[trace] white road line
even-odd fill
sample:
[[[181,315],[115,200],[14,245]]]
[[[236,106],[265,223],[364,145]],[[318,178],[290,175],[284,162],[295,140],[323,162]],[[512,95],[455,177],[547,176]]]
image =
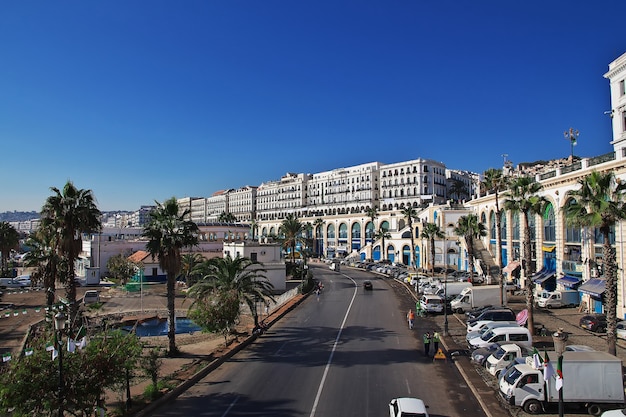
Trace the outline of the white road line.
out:
[[[288,342],[284,342],[274,354],[275,356],[279,354],[282,350],[283,348],[287,343]]]
[[[222,415],[221,417],[223,417],[227,416],[232,407],[235,405],[240,397],[238,396],[237,395],[233,401]]]
[[[310,417],[314,417],[316,412],[317,407],[320,399],[324,384],[332,362],[333,357],[346,322],[357,293],[358,287],[353,279],[344,275],[352,281],[355,285],[355,289],[350,303],[345,314],[338,333],[335,340],[320,383],[313,405],[310,415]]]

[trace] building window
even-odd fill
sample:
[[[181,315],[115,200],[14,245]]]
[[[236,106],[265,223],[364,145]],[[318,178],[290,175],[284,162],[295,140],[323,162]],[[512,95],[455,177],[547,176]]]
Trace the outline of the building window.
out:
[[[624,79],[619,82],[619,86],[620,96],[624,96],[626,93],[626,79]]]

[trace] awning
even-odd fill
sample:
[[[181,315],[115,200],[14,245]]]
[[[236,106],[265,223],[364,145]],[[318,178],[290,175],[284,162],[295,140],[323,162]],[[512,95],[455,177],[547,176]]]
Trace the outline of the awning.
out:
[[[605,279],[590,279],[581,285],[578,289],[578,291],[592,296],[593,297],[600,298],[606,289],[606,283]]]
[[[545,269],[541,269],[541,270],[537,272],[533,275],[531,277],[531,281],[535,282],[536,280],[541,279],[547,275],[548,273],[549,272]]]
[[[555,250],[556,248],[556,246],[554,245],[543,245],[542,248],[543,251],[546,252],[551,252]]]
[[[520,262],[518,261],[512,261],[503,268],[503,273],[507,273],[509,274],[513,272],[514,270],[520,266]]]
[[[566,275],[562,277],[557,279],[557,283],[561,284],[567,287],[573,288],[574,287],[580,283],[582,279],[579,277],[572,276],[568,275]]]
[[[543,275],[537,278],[534,278],[533,281],[536,284],[542,285],[544,282],[554,277],[555,275],[555,271],[548,271]]]

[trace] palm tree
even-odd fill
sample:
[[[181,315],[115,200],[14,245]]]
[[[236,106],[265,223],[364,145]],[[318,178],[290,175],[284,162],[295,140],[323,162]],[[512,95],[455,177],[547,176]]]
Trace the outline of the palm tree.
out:
[[[499,271],[500,301],[500,305],[504,305],[503,280],[503,275],[502,271],[504,266],[502,256],[501,216],[501,212],[499,204],[499,192],[506,190],[508,187],[508,177],[505,177],[502,170],[490,168],[486,171],[483,174],[484,179],[481,184],[482,188],[488,191],[495,193],[495,198],[496,210],[495,214],[496,218],[496,260],[498,261]]]
[[[29,267],[35,268],[31,275],[31,279],[33,283],[43,283],[46,295],[46,305],[50,307],[55,303],[56,283],[58,277],[61,260],[56,249],[57,245],[55,242],[56,235],[41,226],[27,239],[26,244],[30,249],[25,255],[23,260],[25,265]]]
[[[371,220],[373,228],[373,230],[376,230],[375,220],[378,216],[378,210],[376,206],[372,206],[374,207],[368,208],[365,210],[366,214]],[[367,236],[367,229],[366,232],[366,238]],[[375,236],[371,236],[372,239]]]
[[[421,233],[420,237],[429,241],[430,249],[430,253],[431,273],[434,277],[435,257],[435,239],[437,238],[441,239],[445,237],[444,233],[436,223],[425,223]]]
[[[457,200],[461,200],[462,195],[463,196],[468,196],[469,194],[467,188],[467,187],[463,181],[456,179],[454,180],[453,180],[451,185],[450,190],[451,195],[456,196]]]
[[[0,222],[0,254],[1,258],[0,267],[0,276],[9,276],[9,271],[8,262],[10,251],[18,248],[19,242],[19,234],[15,228],[7,222]]]
[[[250,223],[251,231],[251,240],[256,240],[256,238],[258,227],[258,222],[254,219],[252,219]]]
[[[189,289],[188,296],[195,299],[193,306],[198,300],[205,300],[215,294],[221,292],[233,291],[237,294],[238,304],[246,303],[254,316],[255,327],[258,323],[257,302],[263,300],[274,300],[272,293],[273,286],[264,274],[266,272],[261,263],[255,262],[246,257],[237,257],[233,259],[229,254],[224,258],[212,258],[206,262],[206,275]]]
[[[236,223],[237,221],[237,219],[235,215],[231,213],[222,212],[219,216],[218,219],[219,222],[226,223]]]
[[[148,239],[146,248],[153,258],[157,257],[161,269],[165,271],[167,276],[167,304],[169,319],[168,337],[169,341],[169,355],[173,357],[177,352],[175,341],[175,281],[182,268],[182,257],[181,252],[183,247],[190,247],[198,243],[198,226],[193,222],[185,219],[189,214],[189,210],[185,210],[182,214],[178,213],[179,209],[177,199],[173,197],[163,203],[156,202],[157,207],[149,213],[149,222],[144,228],[143,236]]]
[[[374,238],[374,240],[378,240],[381,239],[382,252],[381,253],[382,259],[380,260],[387,260],[387,256],[385,254],[386,250],[385,243],[385,239],[390,239],[391,235],[386,228],[382,225],[381,224],[379,231],[375,233]]]
[[[530,227],[529,216],[540,214],[548,201],[542,196],[536,195],[542,189],[542,185],[535,181],[532,177],[525,176],[517,178],[511,182],[509,198],[504,201],[505,209],[515,213],[521,213],[523,219],[524,235],[523,247],[525,284],[526,296],[526,306],[528,313],[527,328],[534,334],[534,284],[532,280],[532,276],[535,271],[532,263]]]
[[[417,217],[417,212],[412,206],[408,205],[408,206],[402,209],[401,213],[407,220],[410,231],[411,245],[411,266],[414,270],[416,268],[415,245],[414,238],[413,219]]]
[[[286,218],[282,222],[279,228],[279,235],[281,235],[281,239],[283,244],[283,248],[290,249],[292,262],[295,263],[295,253],[297,244],[302,242],[302,232],[304,228],[303,224],[299,220],[293,213],[289,213]]]
[[[474,264],[475,260],[474,255],[474,244],[475,240],[485,236],[487,233],[485,225],[479,221],[478,216],[474,214],[468,214],[468,215],[460,217],[454,231],[456,235],[464,238],[467,249],[470,275],[470,282],[474,282]]]
[[[47,232],[56,235],[52,241],[56,244],[56,248],[65,265],[63,269],[65,273],[60,275],[61,280],[66,286],[66,295],[70,309],[70,327],[74,324],[78,309],[76,301],[75,263],[82,249],[82,233],[98,233],[102,227],[100,219],[101,213],[96,204],[95,198],[91,190],[79,189],[74,186],[72,182],[68,180],[62,191],[55,187],[50,188],[54,194],[48,197],[42,208],[41,215],[41,225]]]
[[[314,228],[315,236],[315,251],[318,257],[321,256],[320,249],[321,249],[319,244],[318,243],[318,233],[320,229],[321,231],[323,227],[325,223],[325,222],[323,218],[316,218],[313,224]]]
[[[608,352],[616,356],[616,346],[617,272],[616,252],[610,241],[610,235],[617,223],[626,220],[626,183],[616,180],[612,172],[600,173],[594,171],[578,181],[580,188],[567,193],[575,199],[564,208],[566,221],[571,225],[598,229],[603,237],[603,272],[606,280],[605,305],[607,316],[607,338]]]
[[[194,283],[198,276],[197,272],[199,267],[205,260],[205,259],[201,254],[197,253],[190,253],[182,255],[181,262],[181,272],[185,279],[186,283],[190,288]]]

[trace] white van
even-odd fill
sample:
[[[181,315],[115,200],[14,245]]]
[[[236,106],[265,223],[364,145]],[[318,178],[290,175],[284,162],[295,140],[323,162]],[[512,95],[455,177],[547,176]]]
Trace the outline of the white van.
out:
[[[469,348],[473,350],[478,348],[485,347],[491,343],[500,342],[508,342],[527,347],[532,349],[532,336],[529,330],[524,327],[517,326],[515,327],[500,327],[492,329],[486,332],[481,337],[476,337],[468,341]]]
[[[442,313],[444,306],[444,301],[441,297],[434,295],[430,295],[426,294],[421,297],[420,302],[420,306],[423,311],[427,313]]]

